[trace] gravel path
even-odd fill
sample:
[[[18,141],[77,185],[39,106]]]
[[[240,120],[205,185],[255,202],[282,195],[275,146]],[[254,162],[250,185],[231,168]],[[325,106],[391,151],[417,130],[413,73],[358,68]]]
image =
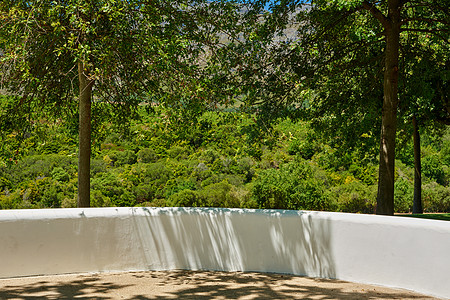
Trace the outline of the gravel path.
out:
[[[256,273],[193,271],[148,271],[146,272],[114,273],[82,274],[30,277],[10,279],[0,279],[0,299],[438,299],[403,290],[390,289],[383,287],[359,284],[335,280],[316,279],[289,275]]]

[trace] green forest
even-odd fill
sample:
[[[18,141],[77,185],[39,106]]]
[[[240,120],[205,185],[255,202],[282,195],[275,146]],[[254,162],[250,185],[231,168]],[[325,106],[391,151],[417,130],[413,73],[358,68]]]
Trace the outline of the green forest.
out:
[[[90,207],[95,206],[174,206],[300,209],[385,214],[399,213],[449,212],[450,120],[450,38],[448,1],[392,0],[311,0],[289,1],[265,0],[174,0],[170,1],[128,0],[7,0],[0,3],[0,208]]]
[[[115,206],[178,206],[295,209],[374,213],[377,193],[377,157],[359,149],[349,150],[335,148],[317,133],[308,122],[291,118],[281,118],[266,127],[256,122],[254,115],[240,112],[204,112],[195,122],[186,120],[167,109],[156,107],[150,110],[143,106],[139,110],[140,116],[125,129],[106,122],[98,128],[94,138],[91,168],[91,203],[92,207]],[[41,121],[34,122],[22,139],[12,133],[4,145],[0,171],[0,205],[1,209],[77,207],[77,146],[76,131],[68,123]],[[422,135],[423,208],[425,212],[450,212],[450,130],[443,129],[437,132],[430,131]],[[412,138],[403,142],[396,163],[395,186],[395,212],[408,212],[412,211],[414,167],[412,142]],[[7,153],[15,154],[7,159]],[[15,153],[11,149],[21,149]]]

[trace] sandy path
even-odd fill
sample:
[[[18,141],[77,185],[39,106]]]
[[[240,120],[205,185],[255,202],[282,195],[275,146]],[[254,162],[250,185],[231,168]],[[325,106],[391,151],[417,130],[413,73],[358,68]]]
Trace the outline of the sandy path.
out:
[[[0,279],[0,299],[437,299],[403,290],[398,290],[334,280],[315,279],[288,275],[256,273],[177,271],[158,272],[154,271],[146,272],[116,273],[84,274],[31,277],[12,279]]]

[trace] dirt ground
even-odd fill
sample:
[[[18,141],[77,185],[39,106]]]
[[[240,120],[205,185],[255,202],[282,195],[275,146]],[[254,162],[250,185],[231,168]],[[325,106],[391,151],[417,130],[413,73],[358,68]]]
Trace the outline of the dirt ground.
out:
[[[0,299],[438,299],[404,290],[391,289],[383,287],[359,284],[335,280],[316,279],[297,276],[274,274],[230,272],[180,271],[150,271],[146,272],[114,273],[82,274],[30,277],[10,279],[0,279]]]

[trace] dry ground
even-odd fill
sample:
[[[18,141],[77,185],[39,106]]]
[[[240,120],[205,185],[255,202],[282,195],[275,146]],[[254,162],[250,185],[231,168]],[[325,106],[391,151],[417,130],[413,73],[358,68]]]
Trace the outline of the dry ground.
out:
[[[193,271],[150,271],[146,272],[83,274],[30,277],[10,279],[0,279],[0,299],[437,299],[408,291],[391,289],[383,287],[359,284],[335,280],[316,279],[289,275],[256,273]]]

